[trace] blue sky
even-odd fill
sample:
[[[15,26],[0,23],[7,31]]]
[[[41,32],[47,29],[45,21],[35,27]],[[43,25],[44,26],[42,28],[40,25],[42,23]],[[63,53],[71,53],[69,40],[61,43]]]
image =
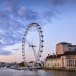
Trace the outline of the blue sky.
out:
[[[44,44],[45,48],[44,46],[44,51],[43,55],[45,55],[45,57],[48,53],[52,53],[55,52],[56,43],[66,41],[64,42],[69,42],[75,44],[76,44],[76,38],[75,40],[76,36],[75,34],[76,32],[76,1],[74,0],[0,0],[0,56],[5,58],[4,59],[5,61],[7,56],[9,61],[13,58],[14,59],[16,59],[12,57],[20,57],[21,59],[21,42],[24,32],[25,28],[26,30],[27,25],[28,25],[32,22],[36,22],[40,24],[43,29],[44,33],[44,40],[45,40]]]

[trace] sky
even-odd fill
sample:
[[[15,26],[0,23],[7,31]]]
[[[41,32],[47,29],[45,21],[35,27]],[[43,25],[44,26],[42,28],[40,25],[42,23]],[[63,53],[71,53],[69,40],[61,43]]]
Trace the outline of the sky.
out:
[[[44,51],[42,55],[43,59],[49,54],[55,52],[56,44],[60,42],[69,42],[76,45],[76,1],[74,0],[0,0],[0,61],[8,61],[6,62],[20,61],[22,60],[22,56],[21,49],[22,39],[24,32],[29,24],[33,22],[38,23],[42,28],[44,36]],[[38,37],[34,28],[35,31],[31,31],[31,33],[29,35],[28,39],[30,39],[31,37],[31,41],[35,35],[35,39],[37,35],[37,37]],[[30,54],[29,60],[31,57],[31,51],[29,52],[28,50],[28,54],[29,54]],[[29,55],[27,55],[27,56],[28,57]]]

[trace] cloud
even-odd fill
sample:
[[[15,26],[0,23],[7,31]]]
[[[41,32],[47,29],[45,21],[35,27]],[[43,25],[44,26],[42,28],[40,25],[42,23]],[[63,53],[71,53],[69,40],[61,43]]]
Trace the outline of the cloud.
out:
[[[0,50],[0,55],[11,55],[11,52],[9,51]]]
[[[12,53],[16,51],[21,51],[21,43],[17,43],[12,45],[7,45],[1,49],[8,51],[12,52]]]
[[[2,39],[0,39],[0,43],[1,45],[6,43],[5,42],[3,39]]]
[[[40,17],[38,16],[39,14],[37,12],[23,6],[21,7],[17,10],[17,12],[18,16],[25,19],[25,20],[29,21],[32,20],[30,21],[35,20],[36,20]]]
[[[4,40],[7,46],[8,43],[9,44],[13,44],[17,42],[22,39],[22,35],[24,31],[23,28],[24,30],[24,26],[13,20],[7,18],[7,19],[4,20],[4,19],[0,21],[0,26],[1,24],[0,29],[1,29],[0,32],[0,39]]]
[[[29,1],[23,0],[0,0],[0,47],[5,48],[3,52],[6,50],[6,51],[11,50],[9,51],[17,50],[18,48],[14,48],[15,46],[17,47],[17,45],[16,45],[15,44],[20,42],[22,39],[24,32],[25,29],[28,23],[33,22],[39,22],[41,25],[41,23],[45,23],[47,20],[47,22],[53,20],[51,19],[57,16],[55,15],[59,14],[55,11],[57,10],[59,10],[62,8],[60,7],[60,9],[57,7],[60,6],[62,6],[66,3],[68,3],[68,2],[71,3],[71,0],[70,1],[70,2],[68,1],[70,0],[41,0],[35,1],[37,0],[30,0],[36,3],[33,3],[28,0]],[[42,8],[40,8],[39,4],[40,2],[43,7],[43,10]],[[31,8],[25,5],[32,5],[33,7]],[[37,8],[41,9],[40,10],[39,12]],[[44,8],[45,7],[47,8],[44,9]],[[44,4],[44,6],[42,5]],[[34,10],[35,9],[37,10]]]
[[[69,3],[73,4],[71,3],[76,3],[76,0],[49,0],[51,4],[58,5],[67,4],[65,3],[71,4]]]
[[[20,52],[21,50],[21,43],[17,43],[12,45],[7,45],[3,47],[1,47],[0,51],[0,55],[11,55],[15,53],[16,52]]]
[[[23,3],[27,3],[26,2],[28,3],[30,1],[26,1],[22,0],[24,1],[20,0],[4,0],[2,1],[3,3],[1,5],[2,8],[1,13],[1,17],[0,15],[1,19],[2,19],[2,18],[7,21],[7,18],[9,23],[10,21],[10,19],[12,16],[14,21],[18,21],[20,23],[25,23],[34,21],[37,22],[37,21],[43,18],[46,20],[47,20],[51,19],[56,13],[53,12],[55,11],[54,8],[56,8],[59,4],[60,6],[61,1],[63,4],[63,0],[46,0],[48,1],[45,0],[44,4],[45,3],[46,5],[47,2],[51,3],[49,8],[51,9],[47,10],[45,9],[46,10],[40,15],[39,12],[32,9],[26,7]],[[35,0],[31,0],[37,4],[40,2],[43,2],[43,0],[42,1],[40,0],[36,2]],[[46,14],[48,10],[49,13],[49,16],[48,13],[46,17]],[[41,16],[42,14],[43,17],[41,18]],[[32,4],[34,7],[33,3]],[[50,10],[53,9],[52,11]],[[57,2],[57,6],[56,4]],[[52,5],[52,9],[51,7]],[[50,15],[50,18],[49,17]]]
[[[45,19],[49,22],[53,21],[52,20],[52,18],[55,18],[57,13],[54,11],[48,11],[50,10],[46,11],[43,13],[43,18],[47,18]]]
[[[27,27],[26,26],[27,22],[33,21],[38,19],[38,14],[34,11],[32,11],[32,10],[22,6],[18,7],[20,8],[15,8],[13,4],[12,3],[12,6],[10,2],[4,2],[4,4],[3,2],[1,6],[0,4],[1,9],[0,12],[0,26],[1,24],[0,29],[1,29],[0,32],[0,46],[10,45],[15,44],[23,39],[22,38],[22,37],[25,29],[23,29]]]
[[[0,30],[0,34],[4,34],[4,32],[1,28]]]

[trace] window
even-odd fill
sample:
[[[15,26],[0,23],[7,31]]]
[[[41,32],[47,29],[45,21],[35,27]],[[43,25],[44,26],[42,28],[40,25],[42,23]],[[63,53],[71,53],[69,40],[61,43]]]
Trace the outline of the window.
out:
[[[69,48],[69,51],[71,51],[71,48]]]
[[[48,66],[49,68],[49,64],[48,62]]]
[[[69,66],[69,59],[67,59],[67,66]]]
[[[72,66],[72,62],[74,61],[70,60],[69,61],[69,66]]]
[[[76,47],[74,50],[76,51]]]
[[[75,61],[75,67],[76,65],[76,59]]]
[[[72,65],[75,66],[74,64],[74,60],[72,60]]]

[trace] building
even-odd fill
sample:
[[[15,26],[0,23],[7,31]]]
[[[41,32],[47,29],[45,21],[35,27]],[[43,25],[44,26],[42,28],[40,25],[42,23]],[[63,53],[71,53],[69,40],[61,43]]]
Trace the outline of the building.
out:
[[[72,45],[71,43],[61,42],[62,43],[58,43],[56,46],[56,55],[49,55],[46,57],[44,67],[50,69],[58,69],[71,70],[76,70],[76,45]]]
[[[61,42],[57,44],[56,45],[56,54],[63,54],[67,51],[75,51],[76,49],[76,45],[71,45],[73,44],[65,42]]]

